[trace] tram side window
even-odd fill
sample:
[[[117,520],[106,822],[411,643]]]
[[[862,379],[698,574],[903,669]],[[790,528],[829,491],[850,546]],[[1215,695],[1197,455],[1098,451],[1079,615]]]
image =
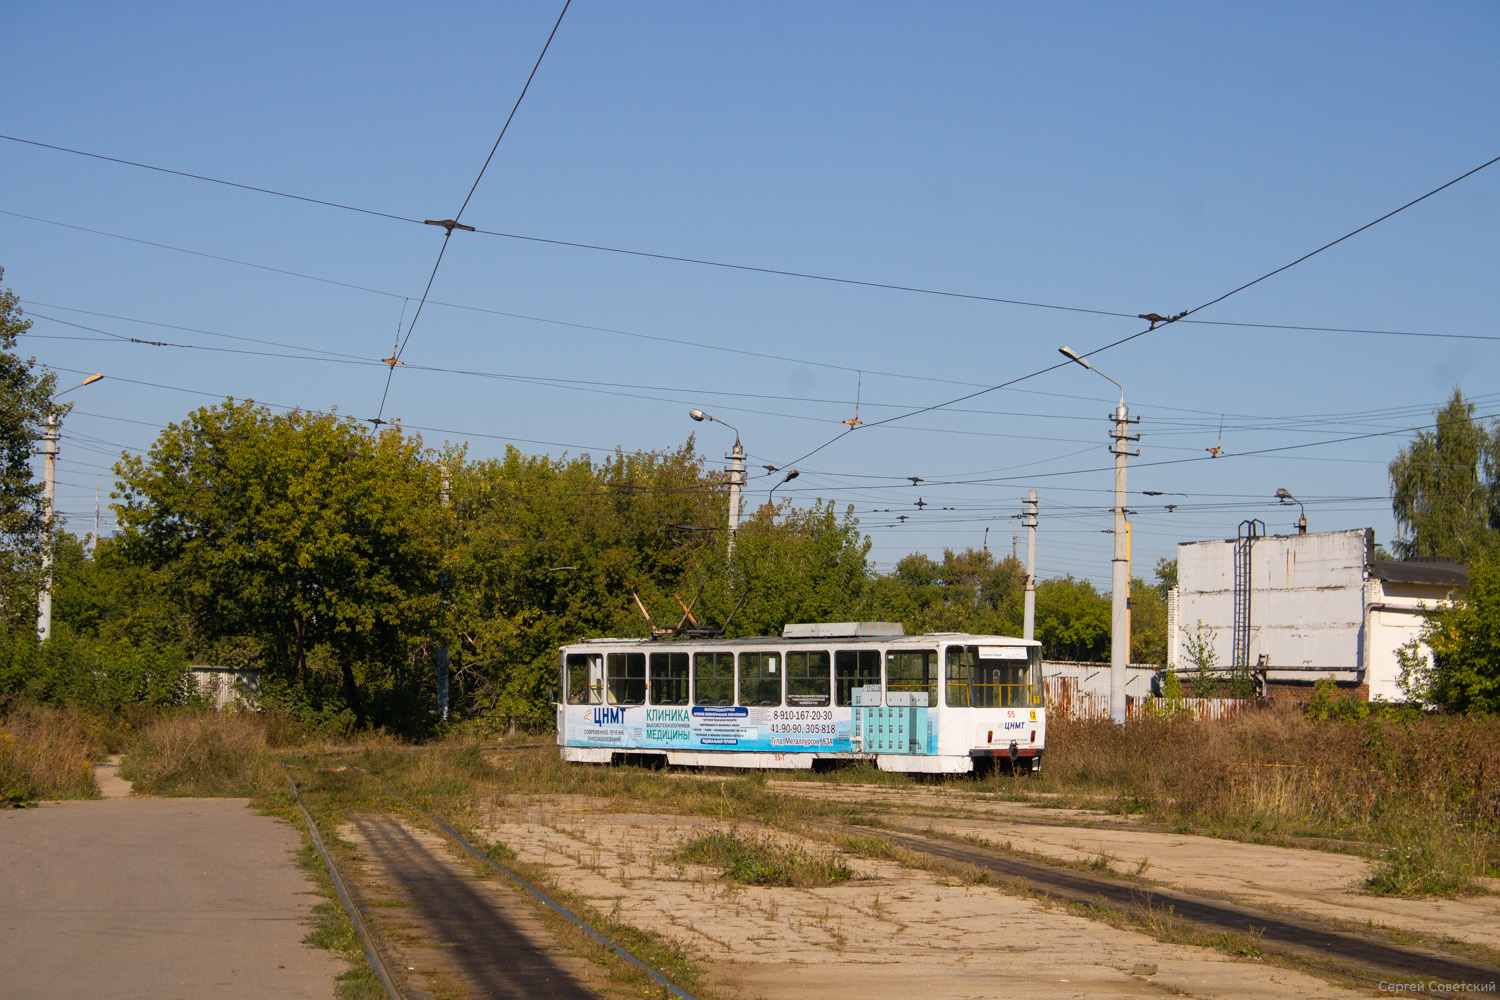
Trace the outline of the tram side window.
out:
[[[781,702],[781,690],[780,653],[740,653],[739,658],[739,704],[745,706],[779,706]]]
[[[608,702],[615,705],[640,705],[645,703],[646,683],[646,653],[608,653],[607,658]]]
[[[787,702],[789,706],[802,707],[821,707],[830,705],[830,657],[827,651],[794,651],[786,654],[787,686]]]
[[[950,645],[946,652],[946,704],[950,707],[969,707],[970,700],[971,663],[974,658],[970,648],[959,645]]]
[[[694,653],[693,667],[694,704],[705,706],[727,706],[733,704],[734,690],[734,654],[726,652],[718,653]]]
[[[656,651],[649,656],[649,689],[651,705],[687,705],[689,701],[688,693],[689,655],[684,652],[661,653]]]
[[[880,651],[873,649],[839,650],[835,651],[834,672],[836,705],[847,706],[852,704],[852,689],[869,685],[879,686],[881,682]]]
[[[603,657],[598,654],[567,654],[566,659],[566,696],[569,704],[601,704],[603,700]]]
[[[926,694],[928,706],[937,706],[937,682],[938,660],[936,650],[891,650],[886,653],[886,692],[905,692]]]

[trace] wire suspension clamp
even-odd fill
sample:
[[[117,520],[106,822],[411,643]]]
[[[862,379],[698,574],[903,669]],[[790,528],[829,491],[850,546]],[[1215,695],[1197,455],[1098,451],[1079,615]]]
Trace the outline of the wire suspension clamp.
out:
[[[438,226],[446,229],[450,235],[452,231],[456,229],[471,232],[476,232],[475,228],[471,226],[463,224],[452,219],[442,220],[430,220],[423,220],[426,225]]]

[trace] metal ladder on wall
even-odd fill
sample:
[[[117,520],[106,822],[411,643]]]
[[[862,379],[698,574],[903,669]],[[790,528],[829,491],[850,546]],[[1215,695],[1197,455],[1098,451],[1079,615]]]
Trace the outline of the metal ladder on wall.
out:
[[[1233,556],[1234,585],[1232,666],[1237,669],[1249,668],[1250,647],[1252,578],[1252,554],[1255,540],[1265,534],[1266,526],[1262,520],[1250,519],[1240,523]]]

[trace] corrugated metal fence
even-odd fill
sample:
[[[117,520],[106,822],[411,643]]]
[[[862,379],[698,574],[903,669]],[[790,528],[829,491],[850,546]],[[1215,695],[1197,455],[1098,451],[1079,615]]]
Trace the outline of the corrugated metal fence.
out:
[[[1043,661],[1045,703],[1050,711],[1078,719],[1110,717],[1110,664],[1066,661]],[[1126,700],[1128,718],[1172,715],[1185,712],[1201,719],[1222,719],[1258,705],[1255,699],[1196,698],[1162,698],[1151,695],[1151,679],[1161,668],[1155,665],[1132,664],[1127,667]]]

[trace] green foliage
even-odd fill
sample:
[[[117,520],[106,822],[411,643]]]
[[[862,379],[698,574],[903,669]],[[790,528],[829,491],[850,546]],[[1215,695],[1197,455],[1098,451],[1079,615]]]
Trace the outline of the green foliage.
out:
[[[0,698],[51,706],[73,705],[115,714],[133,705],[170,705],[180,698],[188,664],[186,655],[179,648],[158,645],[147,639],[138,645],[128,639],[104,640],[75,635],[65,623],[55,621],[53,636],[46,644],[38,644],[33,636],[17,636],[0,648]]]
[[[1448,404],[1437,414],[1435,431],[1424,431],[1389,464],[1393,512],[1402,537],[1393,542],[1398,556],[1404,559],[1421,556],[1446,556],[1464,563],[1500,552],[1500,433],[1474,419],[1474,407],[1457,388]]]
[[[262,644],[270,670],[311,690],[309,655],[315,647],[326,649],[340,675],[342,700],[357,716],[365,715],[371,687],[379,709],[413,703],[413,684],[422,672],[410,670],[413,639],[437,628],[441,612],[438,583],[446,516],[439,502],[439,469],[422,454],[420,439],[408,437],[394,426],[375,434],[351,419],[298,411],[274,416],[268,408],[231,401],[195,411],[163,432],[146,456],[128,456],[119,463],[121,543],[127,561],[161,575],[163,589],[191,615],[195,633],[204,641],[250,638]]]
[[[1164,664],[1167,656],[1167,619],[1166,602],[1157,587],[1149,586],[1139,579],[1133,579],[1131,583],[1130,610],[1131,640],[1130,662]]]
[[[597,465],[588,456],[554,459],[508,448],[504,459],[465,463],[450,454],[455,532],[450,580],[452,660],[456,697],[476,709],[519,715],[543,710],[556,676],[556,646],[594,635],[647,635],[649,627],[630,596],[634,590],[662,624],[675,624],[682,614],[671,595],[693,584],[692,571],[704,580],[725,574],[723,526],[727,519],[727,482],[705,473],[690,440],[683,448],[666,452],[616,453]]]
[[[1500,559],[1471,564],[1469,591],[1450,605],[1426,611],[1422,640],[1433,652],[1431,666],[1423,669],[1419,650],[1408,648],[1403,664],[1403,677],[1410,695],[1453,712],[1500,713]]]
[[[1168,559],[1162,556],[1158,561],[1155,568],[1155,575],[1157,582],[1155,587],[1160,597],[1165,601],[1171,589],[1177,586],[1178,578],[1178,563],[1176,559]]]
[[[36,441],[41,438],[47,415],[66,413],[66,407],[58,408],[51,398],[56,386],[54,373],[37,369],[34,358],[23,360],[14,353],[18,337],[28,331],[31,322],[23,319],[17,295],[0,287],[0,590],[6,597],[0,604],[0,631],[35,632],[41,546],[47,530],[42,484],[33,479],[32,464]]]
[[[1086,661],[1108,660],[1111,631],[1111,610],[1109,597],[1098,592],[1090,582],[1068,576],[1042,581],[1037,585],[1035,635],[1042,643],[1045,656],[1056,659]]]
[[[1316,721],[1357,721],[1367,718],[1371,712],[1370,703],[1353,692],[1338,695],[1336,680],[1331,677],[1324,677],[1315,682],[1306,710],[1307,718]]]

